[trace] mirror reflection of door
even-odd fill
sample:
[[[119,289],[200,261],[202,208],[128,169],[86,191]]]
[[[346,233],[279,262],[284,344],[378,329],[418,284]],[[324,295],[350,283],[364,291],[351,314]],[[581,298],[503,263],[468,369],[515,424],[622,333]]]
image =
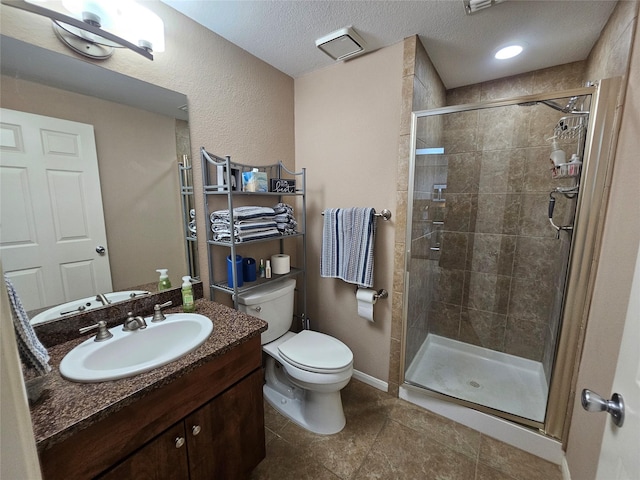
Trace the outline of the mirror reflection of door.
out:
[[[5,109],[1,109],[0,148],[0,254],[5,272],[20,293],[25,309],[30,310],[111,291],[112,288],[93,125],[85,124]],[[104,247],[104,254],[97,253],[98,246]]]

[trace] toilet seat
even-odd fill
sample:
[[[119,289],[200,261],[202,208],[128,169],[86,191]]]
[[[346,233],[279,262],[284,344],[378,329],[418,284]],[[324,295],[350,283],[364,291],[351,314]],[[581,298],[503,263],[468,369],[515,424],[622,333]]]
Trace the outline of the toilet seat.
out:
[[[353,354],[347,346],[336,338],[321,333],[308,330],[303,331],[278,345],[278,353],[284,360],[301,369],[317,373],[337,373],[352,368]]]

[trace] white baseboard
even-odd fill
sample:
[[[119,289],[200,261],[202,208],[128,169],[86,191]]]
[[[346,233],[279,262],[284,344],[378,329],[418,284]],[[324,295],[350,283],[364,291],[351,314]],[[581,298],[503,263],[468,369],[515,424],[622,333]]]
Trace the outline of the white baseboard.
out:
[[[388,383],[369,375],[354,369],[352,377],[373,387],[385,392],[388,392]]]

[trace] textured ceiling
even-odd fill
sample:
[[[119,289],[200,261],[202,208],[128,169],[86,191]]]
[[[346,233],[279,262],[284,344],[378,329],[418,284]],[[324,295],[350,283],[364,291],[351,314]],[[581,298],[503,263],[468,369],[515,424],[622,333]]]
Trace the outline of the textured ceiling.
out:
[[[346,26],[353,26],[364,39],[369,49],[373,50],[394,44],[409,36],[418,34],[447,88],[451,88],[561,64],[585,59],[615,6],[615,0],[508,0],[470,16],[465,14],[462,0],[382,1],[358,0],[293,0],[239,0],[229,1],[207,0],[162,0],[167,4],[228,40],[294,78],[332,64],[331,59],[315,47],[315,39]],[[512,61],[497,61],[492,56],[498,48],[514,41],[525,42],[525,52]]]

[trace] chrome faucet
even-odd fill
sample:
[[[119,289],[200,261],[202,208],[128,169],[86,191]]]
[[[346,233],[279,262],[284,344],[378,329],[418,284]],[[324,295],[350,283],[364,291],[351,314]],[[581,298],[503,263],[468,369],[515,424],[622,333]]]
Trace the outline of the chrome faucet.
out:
[[[101,303],[105,306],[112,303],[111,301],[107,299],[107,297],[103,294],[98,294],[96,297],[96,301],[102,302]]]
[[[147,328],[147,324],[145,320],[142,316],[138,316],[134,317],[132,312],[128,312],[128,318],[124,321],[123,326],[123,331],[133,331]]]

